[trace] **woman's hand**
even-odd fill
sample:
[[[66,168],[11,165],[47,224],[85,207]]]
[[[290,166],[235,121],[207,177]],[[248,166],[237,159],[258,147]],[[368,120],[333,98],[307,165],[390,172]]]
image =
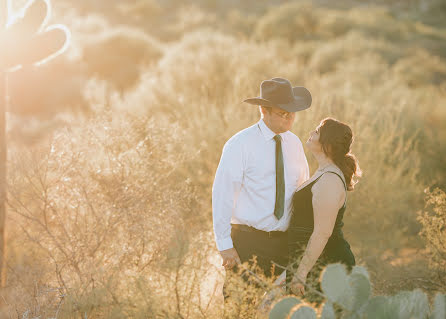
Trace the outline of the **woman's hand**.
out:
[[[305,289],[306,277],[300,276],[296,274],[297,275],[294,275],[290,285],[290,288],[293,293],[298,296],[303,296],[305,293]]]

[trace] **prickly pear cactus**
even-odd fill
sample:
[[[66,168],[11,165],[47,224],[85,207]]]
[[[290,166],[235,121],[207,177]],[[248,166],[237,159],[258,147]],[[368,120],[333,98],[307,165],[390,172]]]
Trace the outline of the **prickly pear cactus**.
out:
[[[427,318],[429,311],[429,303],[427,295],[419,289],[412,291],[405,291],[401,292],[394,296],[389,297],[391,301],[391,305],[399,309],[398,313],[399,317],[397,318]]]
[[[433,319],[442,319],[446,318],[446,295],[444,294],[437,294],[434,301],[432,313],[430,318]]]
[[[335,311],[331,302],[325,302],[322,307],[321,319],[334,319],[336,318]]]
[[[365,310],[364,311],[366,315],[366,318],[370,319],[375,318],[381,318],[385,319],[387,318],[391,318],[393,314],[389,310],[387,306],[388,302],[387,298],[383,296],[376,296],[371,299],[366,306]]]
[[[296,307],[292,309],[291,314],[288,319],[315,319],[317,318],[316,311],[311,306],[303,304],[301,304]]]
[[[283,298],[272,309],[269,316],[270,319],[290,319],[307,318],[334,319],[338,317],[346,319],[400,319],[413,318],[446,319],[446,294],[438,294],[435,299],[431,310],[429,306],[427,295],[419,289],[412,291],[403,291],[393,296],[381,296],[371,297],[371,286],[366,268],[355,266],[348,275],[343,265],[337,264],[333,264],[326,267],[322,275],[321,282],[321,287],[327,300],[317,312],[311,305],[305,303],[294,297],[290,296]],[[334,307],[334,306],[342,308],[342,313],[336,313]],[[320,316],[316,315],[319,311]]]
[[[288,316],[292,308],[302,303],[301,300],[295,297],[291,296],[287,296],[279,300],[272,308],[269,315],[269,319],[286,319]]]
[[[394,296],[385,297],[383,296],[372,298],[365,308],[364,312],[369,319],[378,318],[388,319],[419,318],[427,318],[429,313],[429,305],[427,295],[420,290],[415,290],[410,292],[406,291],[401,292]]]
[[[350,275],[348,275],[344,266],[340,264],[334,264],[327,266],[322,275],[321,287],[324,293],[330,301],[337,303],[345,309],[351,312],[359,312],[361,308],[368,302],[371,292],[371,285],[369,280],[367,271],[363,267],[355,266]]]

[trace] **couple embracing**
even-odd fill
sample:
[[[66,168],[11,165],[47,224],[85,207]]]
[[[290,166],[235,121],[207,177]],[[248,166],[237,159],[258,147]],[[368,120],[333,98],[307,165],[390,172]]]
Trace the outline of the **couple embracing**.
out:
[[[355,259],[342,231],[344,212],[346,208],[347,192],[354,189],[354,177],[361,174],[357,160],[350,152],[353,134],[349,126],[332,118],[326,118],[310,133],[306,145],[317,161],[319,166],[315,173],[310,177],[308,164],[301,141],[297,136],[289,131],[294,121],[295,113],[309,108],[312,101],[311,93],[304,87],[293,87],[287,79],[275,78],[261,82],[259,97],[248,99],[244,102],[260,106],[261,119],[257,123],[237,133],[225,143],[215,178],[212,193],[213,221],[216,244],[221,255],[226,272],[234,272],[238,264],[251,260],[253,256],[257,256],[257,264],[268,276],[272,276],[273,263],[288,268],[286,279],[287,292],[304,295],[307,276],[318,260],[327,263],[340,262],[349,267],[355,265]],[[223,288],[225,299],[229,296]]]

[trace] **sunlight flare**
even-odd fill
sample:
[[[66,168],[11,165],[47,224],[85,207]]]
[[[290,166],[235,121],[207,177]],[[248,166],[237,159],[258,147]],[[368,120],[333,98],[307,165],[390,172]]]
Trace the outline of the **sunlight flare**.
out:
[[[71,35],[70,30],[64,25],[60,24],[48,25],[50,19],[52,14],[52,8],[50,0],[29,0],[18,12],[13,12],[12,7],[12,0],[0,0],[0,17],[1,21],[0,36],[0,47],[3,48],[0,52],[0,69],[5,70],[10,72],[18,70],[22,65],[32,65],[39,66],[49,61],[63,53],[68,49],[70,43]]]

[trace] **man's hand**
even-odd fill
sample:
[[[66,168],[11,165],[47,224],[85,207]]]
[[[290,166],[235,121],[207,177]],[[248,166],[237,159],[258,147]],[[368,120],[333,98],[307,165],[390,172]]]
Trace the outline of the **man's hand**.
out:
[[[226,250],[220,251],[220,253],[223,259],[222,266],[226,267],[225,268],[225,269],[229,269],[233,268],[236,264],[241,264],[241,262],[238,254],[235,248],[231,248]]]
[[[299,296],[303,296],[305,293],[305,289],[306,277],[295,275],[292,280],[290,284],[291,291],[296,295]]]

